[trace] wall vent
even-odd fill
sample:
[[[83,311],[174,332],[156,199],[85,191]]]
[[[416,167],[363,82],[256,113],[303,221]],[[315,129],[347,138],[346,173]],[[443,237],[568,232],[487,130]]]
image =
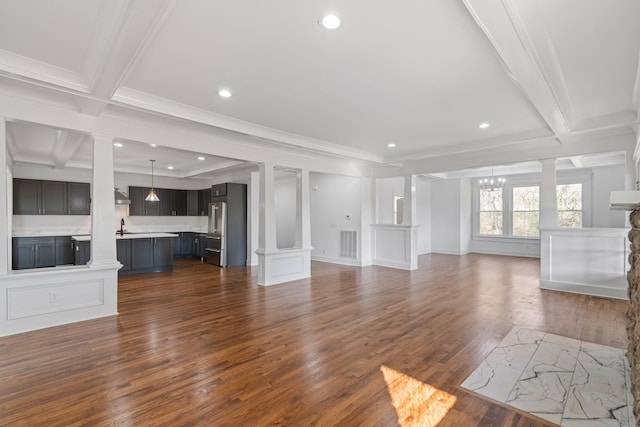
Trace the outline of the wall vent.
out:
[[[340,230],[340,256],[344,258],[357,259],[357,231],[353,230]]]

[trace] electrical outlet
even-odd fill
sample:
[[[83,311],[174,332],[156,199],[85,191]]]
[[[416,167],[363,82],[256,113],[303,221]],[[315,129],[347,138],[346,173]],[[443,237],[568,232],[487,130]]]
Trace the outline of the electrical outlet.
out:
[[[55,303],[59,302],[59,295],[58,291],[50,291],[49,296],[49,302],[51,303]]]

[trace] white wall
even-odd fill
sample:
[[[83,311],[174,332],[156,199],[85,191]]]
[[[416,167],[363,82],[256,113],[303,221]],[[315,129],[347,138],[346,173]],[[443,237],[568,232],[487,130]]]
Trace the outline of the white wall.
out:
[[[592,227],[607,228],[626,227],[625,220],[628,213],[624,211],[612,211],[609,207],[610,192],[616,190],[625,190],[625,172],[624,165],[609,166],[593,168],[593,184],[592,189],[593,193],[593,218]]]
[[[360,178],[317,173],[310,173],[310,184],[311,188],[310,197],[311,231],[312,259],[341,263],[354,263],[340,257],[340,230],[349,230],[362,231],[361,213],[362,205],[362,186]],[[357,251],[360,259],[361,250]]]
[[[275,212],[276,216],[276,240],[278,249],[291,248],[295,247],[296,227],[296,195],[297,177],[295,173],[282,171],[278,171],[275,178],[274,183]]]
[[[432,249],[431,238],[431,181],[432,180],[418,177],[416,184],[416,224],[419,225],[418,230],[418,254],[425,254],[431,252]]]
[[[466,188],[469,184],[462,185],[460,179],[453,179],[451,180],[441,180],[431,182],[431,237],[432,252],[450,254],[459,254],[466,253],[467,245],[461,246],[461,243],[467,241],[461,235],[462,231],[468,232],[470,226],[460,221],[468,221],[465,214],[465,218],[461,218],[461,213],[467,208],[461,204],[461,197],[465,196],[469,194]]]

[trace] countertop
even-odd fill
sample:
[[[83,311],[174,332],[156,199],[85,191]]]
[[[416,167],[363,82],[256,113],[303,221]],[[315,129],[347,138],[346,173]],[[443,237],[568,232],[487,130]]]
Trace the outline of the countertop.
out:
[[[131,239],[152,238],[175,237],[179,237],[179,235],[177,234],[161,232],[157,232],[153,233],[130,233],[121,235],[117,233],[115,236],[116,240],[125,239]],[[92,236],[88,235],[74,235],[70,237],[76,241],[90,241]]]

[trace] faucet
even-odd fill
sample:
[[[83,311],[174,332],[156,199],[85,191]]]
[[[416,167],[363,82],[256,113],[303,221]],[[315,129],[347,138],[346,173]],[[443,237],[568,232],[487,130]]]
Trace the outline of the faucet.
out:
[[[121,221],[120,226],[121,224],[120,229],[120,235],[123,235],[124,234],[124,230],[123,228],[125,224],[124,218],[122,218]]]

